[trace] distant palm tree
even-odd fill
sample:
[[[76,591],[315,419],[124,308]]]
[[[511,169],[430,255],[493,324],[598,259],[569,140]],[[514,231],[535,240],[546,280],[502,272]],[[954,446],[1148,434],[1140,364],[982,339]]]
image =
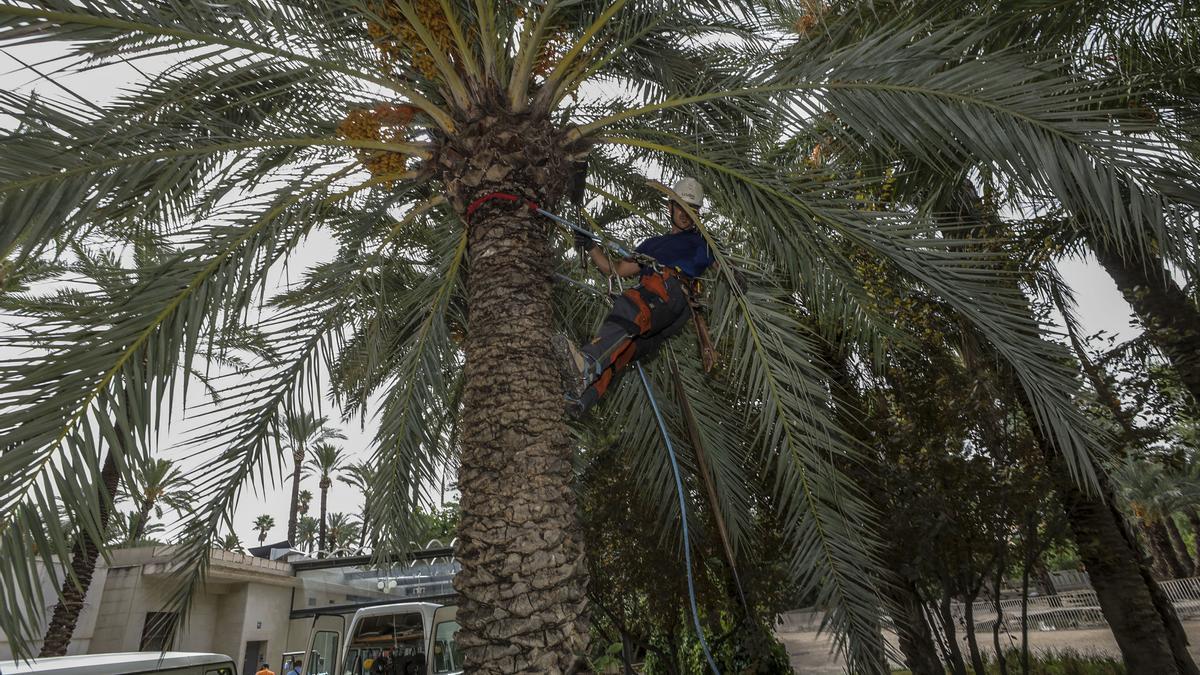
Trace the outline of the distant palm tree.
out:
[[[323,557],[326,549],[326,535],[327,525],[326,520],[328,491],[333,482],[333,474],[343,468],[346,457],[341,449],[327,442],[322,441],[315,444],[305,466],[305,475],[315,475],[319,477],[320,502],[318,548],[318,557]]]
[[[297,512],[299,516],[304,516],[308,514],[313,495],[310,490],[305,489],[300,491],[298,498]]]
[[[307,411],[287,415],[284,431],[284,442],[292,450],[293,469],[289,516],[287,530],[287,538],[289,542],[295,541],[300,502],[300,484],[304,462],[310,448],[316,443],[334,438],[341,439],[345,438],[341,432],[328,426],[328,417],[315,415]]]
[[[359,529],[352,517],[344,513],[336,512],[329,514],[329,527],[330,549],[339,556],[344,555],[344,549],[351,547],[358,535]]]
[[[145,534],[151,512],[159,519],[163,516],[164,506],[180,513],[190,506],[191,494],[189,481],[176,467],[173,461],[156,458],[137,468],[134,478],[136,483],[132,490],[126,486],[119,494],[119,498],[131,500],[137,505],[137,512],[130,517],[134,527],[129,538],[134,541],[139,540]]]
[[[163,542],[154,536],[164,533],[165,527],[160,523],[147,523],[143,516],[138,512],[116,513],[109,525],[107,543],[112,547],[125,548],[149,545],[157,545]]]
[[[232,531],[221,537],[217,542],[217,547],[222,550],[234,552],[244,552],[244,548],[240,541],[240,538]]]
[[[257,517],[253,525],[253,530],[258,533],[258,542],[260,546],[264,544],[268,535],[270,530],[275,526],[275,519],[270,514],[264,514]]]
[[[315,546],[318,529],[318,522],[316,518],[309,516],[301,516],[297,528],[297,547],[306,552],[311,554]]]
[[[375,466],[369,461],[360,461],[346,466],[343,473],[337,480],[349,486],[358,489],[362,496],[363,503],[359,518],[359,533],[358,548],[363,549],[370,532],[372,513],[372,503],[373,487],[377,470]],[[372,550],[374,545],[372,541]]]

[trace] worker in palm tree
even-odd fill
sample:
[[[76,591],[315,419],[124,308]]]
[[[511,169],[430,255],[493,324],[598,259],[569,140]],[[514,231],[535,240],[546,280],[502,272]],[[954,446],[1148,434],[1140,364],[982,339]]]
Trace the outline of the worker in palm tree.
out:
[[[685,177],[673,186],[670,203],[671,233],[646,239],[636,248],[635,258],[611,262],[594,240],[576,232],[576,247],[586,251],[598,269],[608,276],[640,277],[639,283],[615,298],[613,307],[592,342],[579,349],[563,336],[556,336],[554,343],[562,364],[569,409],[576,414],[583,414],[614,385],[622,370],[632,362],[653,355],[665,340],[681,331],[693,313],[689,298],[694,281],[716,262],[714,255],[691,214],[700,211],[704,197],[703,187],[695,178]]]

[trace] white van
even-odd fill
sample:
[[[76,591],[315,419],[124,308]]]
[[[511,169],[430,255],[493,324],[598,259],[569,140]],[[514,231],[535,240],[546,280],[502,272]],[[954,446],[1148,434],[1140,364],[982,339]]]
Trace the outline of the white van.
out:
[[[28,662],[18,661],[0,661],[0,675],[127,675],[136,674],[161,675],[237,675],[233,660],[226,655],[202,653],[165,652],[129,652],[121,653],[96,654],[46,658]]]
[[[303,664],[303,675],[373,675],[381,672],[385,675],[457,675],[462,673],[462,656],[455,641],[458,626],[455,606],[442,606],[434,603],[412,602],[373,606],[357,610],[346,627],[346,617],[334,615],[322,615],[315,618]]]

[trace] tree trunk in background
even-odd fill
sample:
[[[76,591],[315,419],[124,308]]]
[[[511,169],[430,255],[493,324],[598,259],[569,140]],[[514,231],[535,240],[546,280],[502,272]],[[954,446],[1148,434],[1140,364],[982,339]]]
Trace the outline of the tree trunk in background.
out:
[[[976,596],[964,597],[964,610],[966,638],[968,645],[969,654],[974,672],[977,674],[985,672],[982,658],[975,633],[974,615],[973,606]]]
[[[484,203],[468,225],[468,336],[466,340],[459,481],[461,511],[456,556],[462,568],[453,581],[459,597],[458,619],[466,673],[559,673],[571,670],[588,648],[587,567],[573,489],[573,448],[565,416],[564,394],[550,342],[552,328],[550,223],[520,203],[495,200]],[[491,192],[522,195],[553,206],[569,170],[560,133],[547,121],[497,113],[463,124],[452,147],[442,147],[439,157],[452,205],[462,214],[466,203]]]
[[[939,604],[939,609],[950,655],[950,664],[955,675],[966,675],[967,669],[957,638],[957,634],[951,606],[952,598],[946,593]]]
[[[1192,558],[1187,545],[1173,515],[1168,515],[1164,520],[1165,525],[1173,546],[1177,558],[1180,563],[1181,569],[1183,573],[1180,578],[1190,576],[1193,567],[1192,562]]]
[[[1170,578],[1184,578],[1189,576],[1189,572],[1178,558],[1167,527],[1162,520],[1152,520],[1147,522],[1147,528],[1154,546],[1161,554],[1168,570]]]
[[[321,491],[320,504],[320,509],[318,529],[318,558],[322,558],[326,557],[327,514],[327,497],[329,486],[327,479],[323,479],[319,486]]]
[[[155,503],[155,498],[144,498],[139,508],[138,517],[134,530],[130,536],[131,543],[139,541],[143,537],[148,525],[148,520]]]
[[[896,630],[900,649],[905,658],[905,664],[913,675],[944,675],[945,669],[938,656],[931,629],[925,619],[919,594],[915,584],[912,580],[897,571],[895,578],[884,584],[883,589],[894,613],[893,620]]]
[[[1195,540],[1196,548],[1196,555],[1193,561],[1193,575],[1200,575],[1200,514],[1195,507],[1187,507],[1184,512],[1191,528]]]
[[[1127,252],[1128,259],[1104,243],[1092,240],[1092,248],[1100,263],[1112,278],[1143,324],[1150,339],[1170,361],[1185,387],[1192,395],[1194,403],[1200,406],[1200,310],[1170,276],[1162,259],[1149,254],[1140,260],[1132,259],[1133,252]]]
[[[1172,575],[1171,569],[1161,548],[1151,533],[1148,523],[1143,519],[1138,517],[1135,528],[1135,539],[1145,547],[1142,549],[1149,552],[1151,569],[1154,577],[1160,579],[1169,579]]]
[[[1084,494],[1066,474],[1064,468],[1059,467],[1059,488],[1065,503],[1071,528],[1081,557],[1098,597],[1104,615],[1111,626],[1129,673],[1179,674],[1196,675],[1196,667],[1187,651],[1187,640],[1170,604],[1155,597],[1161,594],[1140,551],[1131,544],[1131,539],[1118,523],[1122,517],[1111,504],[1106,504]]]
[[[68,576],[63,580],[59,600],[54,608],[38,658],[65,656],[92,581],[99,555],[99,546],[82,527],[72,551],[71,571],[75,578]],[[99,495],[99,529],[105,533],[111,520],[111,503],[116,494],[119,475],[114,453],[109,451],[100,471],[100,484],[105,494]]]
[[[1083,492],[1068,471],[1062,457],[1037,423],[1032,404],[1023,388],[1010,371],[1003,370],[997,373],[1005,378],[1027,420],[1055,482],[1080,556],[1120,650],[1128,672],[1161,675],[1200,675],[1200,671],[1188,651],[1188,639],[1172,606],[1155,581],[1144,555],[1124,517],[1116,508],[1114,492],[1107,476],[1098,467],[1096,471],[1104,500]]]
[[[1180,563],[1180,568],[1182,572],[1180,578],[1184,578],[1190,576],[1193,566],[1191,562],[1192,558],[1185,541],[1172,514],[1165,518],[1164,522],[1171,540],[1177,558]]]
[[[292,477],[292,485],[290,501],[289,517],[287,529],[287,539],[289,546],[295,545],[296,531],[298,519],[299,497],[302,468],[305,453],[302,447],[293,451],[294,470]]]

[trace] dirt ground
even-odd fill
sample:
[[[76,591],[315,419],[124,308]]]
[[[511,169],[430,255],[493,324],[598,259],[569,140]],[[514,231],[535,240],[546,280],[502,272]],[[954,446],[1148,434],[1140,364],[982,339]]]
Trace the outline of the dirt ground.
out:
[[[831,641],[828,636],[819,636],[810,632],[779,632],[779,637],[787,647],[794,670],[805,675],[842,675],[842,662],[830,653]],[[1102,653],[1119,658],[1119,652],[1110,629],[1104,628],[1066,631],[1030,631],[1030,649],[1035,650],[1054,650],[1068,648],[1087,653]],[[1183,624],[1191,642],[1191,653],[1200,661],[1200,621],[1188,621]],[[1011,636],[1001,635],[1001,645],[1020,647],[1020,634]],[[992,638],[990,634],[977,636],[982,648],[992,649]]]

